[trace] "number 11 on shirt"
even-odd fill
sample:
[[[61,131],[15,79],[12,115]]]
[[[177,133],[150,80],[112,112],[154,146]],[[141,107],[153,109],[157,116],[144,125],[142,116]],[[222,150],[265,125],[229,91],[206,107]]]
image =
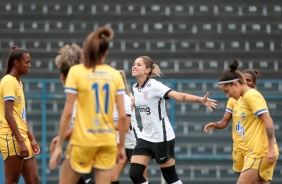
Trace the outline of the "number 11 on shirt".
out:
[[[96,112],[97,114],[100,113],[99,104],[99,85],[98,83],[94,83],[92,86],[92,91],[93,89],[95,94],[94,94],[96,101],[95,99],[96,107]],[[105,91],[105,102],[104,100],[105,106],[103,107],[105,107],[104,111],[107,115],[108,114],[108,110],[109,96],[109,84],[107,83],[105,84],[104,84],[102,89]]]

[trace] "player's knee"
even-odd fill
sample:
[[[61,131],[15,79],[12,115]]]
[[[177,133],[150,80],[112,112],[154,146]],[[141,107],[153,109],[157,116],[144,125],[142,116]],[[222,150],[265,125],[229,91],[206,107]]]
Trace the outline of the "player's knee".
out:
[[[39,184],[40,182],[39,176],[37,175],[33,175],[25,178],[24,177],[25,183],[34,184]]]
[[[119,179],[120,173],[118,173],[114,171],[112,171],[111,177],[111,181],[118,181]]]
[[[20,175],[18,176],[6,177],[5,179],[5,183],[9,184],[10,183],[14,183],[12,184],[17,183],[18,183],[20,179]]]
[[[161,168],[161,171],[164,178],[167,183],[171,184],[172,183],[176,183],[177,181],[177,184],[179,183],[180,184],[182,183],[179,179],[175,169],[175,165],[172,166],[164,168]]]
[[[39,177],[35,177],[34,179],[34,183],[36,184],[40,184],[40,181]]]
[[[130,172],[129,174],[131,175],[129,175],[134,184],[138,184],[146,182],[146,180],[143,175],[143,173],[146,167],[145,165],[135,163],[131,163],[130,168]]]

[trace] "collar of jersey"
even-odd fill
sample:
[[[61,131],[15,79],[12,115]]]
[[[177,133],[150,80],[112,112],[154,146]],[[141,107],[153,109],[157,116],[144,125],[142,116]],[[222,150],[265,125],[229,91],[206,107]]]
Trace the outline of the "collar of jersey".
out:
[[[142,84],[141,88],[143,88],[149,80],[151,78],[147,78],[143,84]],[[136,88],[140,87],[139,86],[139,83],[137,83]]]

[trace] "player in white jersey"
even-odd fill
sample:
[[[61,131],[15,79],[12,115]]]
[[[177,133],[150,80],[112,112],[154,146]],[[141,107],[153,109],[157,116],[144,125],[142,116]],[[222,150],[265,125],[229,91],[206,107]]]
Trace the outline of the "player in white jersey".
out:
[[[133,155],[131,159],[130,177],[134,184],[147,184],[147,182],[143,175],[144,170],[151,159],[155,159],[156,163],[159,164],[162,174],[168,184],[183,184],[178,177],[175,168],[174,150],[175,142],[175,134],[165,110],[165,99],[172,98],[178,102],[188,102],[201,103],[210,108],[217,108],[216,100],[210,99],[208,97],[208,93],[203,97],[196,96],[189,94],[174,91],[157,80],[150,78],[154,77],[162,75],[157,64],[154,64],[151,58],[147,56],[140,56],[135,61],[132,68],[132,76],[138,80],[139,82],[133,85],[133,89],[135,100],[135,105],[140,112],[143,128],[138,140],[137,144],[133,152]]]
[[[132,149],[134,149],[135,145],[138,138],[138,133],[139,135],[140,131],[138,127],[136,118],[134,112],[135,114],[135,110],[136,109],[132,108],[131,99],[127,94],[124,94],[125,111],[130,120],[130,128],[128,132],[126,133],[125,142],[125,148]],[[117,109],[115,109],[113,117],[116,125],[118,124],[118,114],[116,110]],[[117,143],[119,143],[119,139],[118,132],[117,130]]]
[[[133,106],[132,102],[126,81],[126,79],[125,74],[123,70],[119,70],[123,78],[125,84],[126,90],[126,94],[124,94],[124,101],[125,111],[127,115],[130,119],[130,127],[127,133],[126,133],[124,145],[126,150],[127,161],[123,163],[117,163],[113,169],[112,174],[111,180],[111,184],[119,184],[119,177],[121,173],[125,167],[127,163],[131,159],[133,150],[135,148],[137,140],[139,136],[140,132],[137,122],[135,113],[135,109]],[[113,116],[116,126],[118,123],[118,113],[116,108],[115,107]],[[144,176],[148,182],[147,175],[147,170],[144,171]],[[119,143],[119,135],[117,130],[117,143]]]

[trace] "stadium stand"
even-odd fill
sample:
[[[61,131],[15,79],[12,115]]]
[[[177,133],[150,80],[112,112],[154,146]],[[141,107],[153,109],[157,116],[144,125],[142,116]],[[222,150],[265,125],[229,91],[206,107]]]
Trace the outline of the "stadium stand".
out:
[[[54,60],[59,48],[65,44],[77,43],[83,47],[83,42],[88,33],[103,25],[111,26],[115,32],[107,62],[114,67],[125,70],[130,78],[130,72],[133,61],[140,55],[148,55],[154,59],[164,72],[163,82],[176,90],[199,95],[204,95],[208,90],[212,97],[218,100],[218,109],[211,113],[201,105],[195,104],[177,104],[172,101],[168,101],[167,108],[177,135],[176,150],[177,172],[184,183],[207,184],[224,184],[235,183],[237,176],[232,170],[231,149],[232,151],[231,126],[221,131],[215,130],[208,133],[202,132],[206,122],[219,120],[223,115],[227,98],[219,91],[217,81],[219,75],[228,65],[230,60],[234,58],[241,58],[240,69],[258,69],[261,74],[258,79],[258,88],[267,99],[270,111],[275,123],[276,136],[277,140],[282,140],[282,130],[279,124],[282,119],[281,113],[282,105],[281,99],[282,85],[281,60],[282,52],[282,24],[280,20],[282,15],[282,3],[276,0],[265,1],[261,0],[247,2],[242,0],[233,1],[211,0],[193,0],[189,1],[181,0],[157,0],[153,2],[148,0],[138,1],[123,0],[118,2],[114,0],[106,0],[98,2],[88,0],[80,1],[52,0],[38,1],[28,0],[22,1],[16,0],[12,1],[2,0],[0,4],[0,73],[4,72],[8,53],[11,46],[16,45],[25,48],[30,52],[32,61],[32,68],[29,74],[24,77],[24,88],[27,100],[27,116],[36,137],[42,147],[42,152],[38,157],[38,161],[42,184],[50,184],[57,183],[59,176],[59,169],[49,172],[47,164],[49,158],[48,149],[51,140],[57,133],[59,125],[58,123],[64,103],[63,87],[58,79],[60,73],[54,64]],[[155,163],[151,162],[148,175],[152,183],[160,183],[161,174]],[[281,158],[275,170],[273,184],[282,183]],[[127,184],[132,183],[128,177],[129,169],[127,165],[121,177],[121,183]],[[136,81],[131,79],[127,82],[131,85]],[[278,142],[282,151],[282,145]]]
[[[34,61],[41,60],[42,68],[46,65],[47,69],[45,73],[40,69],[34,69],[37,76],[42,78],[45,74],[53,77],[54,68],[49,63],[55,55],[59,47],[66,43],[77,43],[82,45],[85,37],[89,32],[102,25],[109,25],[115,30],[116,34],[108,61],[117,60],[122,63],[126,60],[131,61],[142,53],[152,56],[157,62],[161,62],[164,58],[171,63],[175,63],[174,67],[166,66],[170,69],[163,68],[167,78],[203,78],[207,75],[211,78],[215,78],[215,74],[226,67],[225,62],[235,57],[241,58],[246,67],[260,69],[265,78],[279,78],[278,68],[279,70],[278,59],[281,53],[280,32],[282,27],[280,22],[275,18],[280,16],[281,10],[281,5],[271,1],[268,5],[260,1],[253,4],[219,2],[209,3],[205,1],[188,3],[184,1],[177,1],[175,5],[171,5],[166,1],[158,1],[146,4],[135,2],[126,1],[119,3],[112,1],[100,3],[93,3],[87,0],[82,3],[62,1],[58,2],[50,0],[43,3],[35,3],[29,0],[23,3],[2,1],[0,10],[5,19],[1,21],[0,32],[5,39],[1,39],[1,58],[5,57],[11,45],[16,44],[32,50]],[[189,68],[190,61],[195,63],[190,72],[185,73],[185,69]],[[183,68],[180,75],[174,74]],[[42,61],[42,57],[48,61]],[[268,62],[270,66],[263,64]]]

